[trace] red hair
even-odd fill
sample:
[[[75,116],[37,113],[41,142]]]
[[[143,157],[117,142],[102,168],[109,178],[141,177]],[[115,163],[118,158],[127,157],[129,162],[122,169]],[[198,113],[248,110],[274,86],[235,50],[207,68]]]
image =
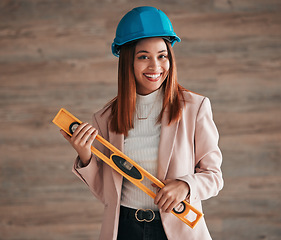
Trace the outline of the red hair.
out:
[[[123,134],[127,137],[128,131],[134,127],[134,119],[136,99],[136,82],[134,74],[134,55],[137,42],[135,41],[121,46],[119,59],[118,72],[118,95],[107,105],[111,106],[111,119],[110,126],[112,131]],[[158,122],[161,122],[165,108],[169,110],[169,125],[171,122],[178,121],[181,117],[181,112],[182,106],[180,102],[184,88],[179,85],[177,81],[177,71],[174,53],[170,43],[164,39],[167,47],[170,66],[168,76],[162,85],[164,90],[163,107],[158,118]]]

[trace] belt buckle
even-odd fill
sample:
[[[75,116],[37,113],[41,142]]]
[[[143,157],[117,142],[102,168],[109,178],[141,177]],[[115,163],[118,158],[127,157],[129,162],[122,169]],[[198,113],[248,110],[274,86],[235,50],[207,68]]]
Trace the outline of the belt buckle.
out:
[[[155,218],[155,214],[153,210],[149,209],[137,209],[135,213],[135,217],[137,220],[137,221],[141,222],[145,221],[146,222],[152,222]],[[151,212],[152,214],[152,215],[151,219],[147,219],[143,216],[142,216],[143,214],[140,216],[137,214],[142,213],[148,213]],[[143,219],[140,219],[141,218]]]

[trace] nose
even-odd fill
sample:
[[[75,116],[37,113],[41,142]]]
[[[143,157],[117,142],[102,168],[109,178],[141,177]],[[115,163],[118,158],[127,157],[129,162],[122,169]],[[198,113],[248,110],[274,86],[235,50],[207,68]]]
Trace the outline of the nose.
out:
[[[157,70],[158,69],[160,65],[158,59],[156,58],[151,58],[151,60],[150,60],[148,68],[151,70]]]

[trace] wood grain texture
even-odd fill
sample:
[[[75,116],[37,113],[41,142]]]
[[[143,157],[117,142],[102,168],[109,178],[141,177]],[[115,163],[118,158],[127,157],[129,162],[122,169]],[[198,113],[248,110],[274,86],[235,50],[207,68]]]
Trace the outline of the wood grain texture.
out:
[[[100,1],[72,0],[64,1],[2,0],[0,4],[0,206],[0,240],[25,240],[37,239],[76,240],[98,239],[103,211],[103,206],[90,193],[85,185],[70,172],[76,154],[59,133],[57,127],[50,122],[60,108],[64,107],[84,121],[91,121],[91,115],[116,95],[117,59],[111,54],[110,47],[118,21],[129,10],[136,6],[143,5],[143,1],[114,0]],[[212,104],[214,118],[220,133],[220,145],[224,157],[223,168],[225,187],[218,196],[204,202],[205,217],[214,240],[278,240],[281,235],[281,172],[281,6],[280,0],[236,0],[185,0],[167,0],[162,2],[148,1],[144,3],[159,8],[166,12],[182,42],[174,46],[177,59],[179,81],[184,87],[209,97]]]

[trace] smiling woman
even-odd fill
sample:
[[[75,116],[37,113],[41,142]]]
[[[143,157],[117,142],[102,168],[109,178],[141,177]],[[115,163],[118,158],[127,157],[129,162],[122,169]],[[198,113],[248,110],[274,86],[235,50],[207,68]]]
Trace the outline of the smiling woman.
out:
[[[222,160],[221,152],[218,146],[218,133],[212,118],[211,104],[207,98],[189,91],[180,86],[177,80],[177,73],[174,53],[172,47],[174,43],[181,41],[173,30],[171,22],[162,11],[152,7],[138,7],[127,13],[121,20],[116,31],[116,37],[112,45],[112,53],[119,57],[118,76],[118,94],[107,106],[94,114],[92,125],[84,122],[76,129],[71,137],[62,133],[78,153],[78,157],[74,165],[73,172],[88,185],[92,193],[105,204],[103,223],[100,239],[116,239],[120,240],[139,239],[163,240],[211,239],[204,220],[200,220],[194,230],[190,228],[170,213],[176,207],[184,200],[189,201],[197,210],[202,211],[201,201],[218,194],[223,186],[223,181],[220,167]],[[109,158],[110,152],[94,140],[98,132],[106,139],[145,169],[163,182],[165,186],[159,189],[149,181],[142,181],[145,186],[155,193],[155,199],[151,198],[117,173],[105,165],[95,156],[91,154],[91,144]]]

